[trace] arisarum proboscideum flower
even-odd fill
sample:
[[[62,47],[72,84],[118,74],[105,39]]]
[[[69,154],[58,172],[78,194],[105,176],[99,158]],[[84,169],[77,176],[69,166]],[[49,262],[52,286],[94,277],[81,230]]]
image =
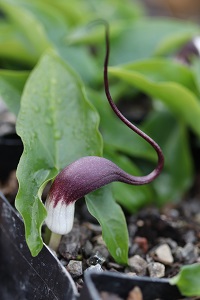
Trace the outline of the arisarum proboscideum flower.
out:
[[[102,157],[90,156],[83,157],[73,162],[62,170],[55,179],[51,187],[45,204],[47,211],[46,223],[49,229],[53,232],[61,235],[69,233],[73,226],[75,202],[87,194],[114,181],[118,181],[133,185],[141,185],[149,183],[155,179],[160,173],[163,167],[164,162],[164,158],[161,150],[157,143],[133,124],[126,119],[118,109],[113,101],[109,91],[108,72],[109,48],[109,27],[105,22],[106,28],[106,52],[104,64],[104,86],[106,95],[112,109],[119,118],[131,129],[144,139],[157,151],[158,161],[156,168],[148,175],[139,177],[127,173],[121,169],[115,164],[113,162]]]

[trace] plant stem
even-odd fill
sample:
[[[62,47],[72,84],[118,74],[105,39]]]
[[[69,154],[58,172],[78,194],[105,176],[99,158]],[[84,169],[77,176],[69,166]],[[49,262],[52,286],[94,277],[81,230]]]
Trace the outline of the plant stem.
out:
[[[45,244],[48,245],[50,240],[51,235],[51,231],[46,225],[44,234],[43,239]]]
[[[149,183],[155,179],[160,173],[163,168],[164,164],[164,157],[161,149],[157,143],[150,137],[141,130],[138,128],[128,120],[125,117],[119,110],[115,104],[110,93],[108,75],[108,66],[110,49],[109,34],[109,26],[107,22],[106,21],[102,21],[105,27],[106,31],[105,33],[106,51],[104,63],[104,87],[106,96],[109,103],[112,109],[119,119],[127,126],[148,142],[155,150],[157,152],[158,160],[157,167],[149,174],[145,176],[140,177],[132,176],[128,176],[128,182],[126,178],[125,178],[124,182],[131,184],[140,185]]]
[[[52,232],[51,233],[51,234],[48,246],[53,250],[56,252],[57,252],[62,236],[62,235]]]

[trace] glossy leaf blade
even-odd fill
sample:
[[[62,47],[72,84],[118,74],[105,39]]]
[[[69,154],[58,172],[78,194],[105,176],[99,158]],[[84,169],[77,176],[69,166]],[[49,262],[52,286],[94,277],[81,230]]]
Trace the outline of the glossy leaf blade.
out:
[[[195,81],[195,77],[192,70],[189,66],[183,64],[175,60],[170,59],[156,58],[149,59],[143,60],[128,64],[123,66],[126,70],[134,71],[138,72],[149,79],[157,83],[162,82],[173,82],[178,83],[184,86],[194,92],[198,94],[199,92]]]
[[[145,17],[128,24],[126,28],[125,28],[114,42],[111,49],[112,53],[111,54],[110,65],[115,65],[134,61],[148,58],[153,56],[157,54],[166,54],[176,49],[187,40],[194,37],[194,35],[199,33],[198,25],[196,25],[191,22],[187,22],[179,20],[173,20],[170,18],[151,18]]]
[[[199,100],[195,94],[187,88],[180,84],[175,82],[167,81],[161,81],[156,79],[156,76],[153,80],[150,76],[144,75],[137,69],[137,71],[134,70],[134,66],[132,66],[132,69],[127,69],[123,67],[116,67],[110,68],[110,73],[115,76],[121,79],[137,88],[148,95],[154,98],[161,100],[176,116],[184,121],[195,133],[200,134],[200,105]]]
[[[113,195],[117,202],[125,208],[131,213],[133,213],[137,211],[141,208],[152,203],[155,198],[155,195],[152,188],[151,184],[147,185],[139,186],[130,185],[119,182],[113,182],[112,187],[113,185]],[[141,172],[136,166],[133,161],[124,155],[115,152],[115,148],[111,147],[105,147],[104,152],[104,157],[111,160],[115,163],[122,169],[126,171],[126,172],[135,176],[142,176]]]
[[[193,182],[194,171],[192,155],[189,143],[188,134],[187,129],[184,123],[177,120],[174,117],[169,111],[159,111],[151,114],[147,120],[143,124],[142,129],[154,139],[158,142],[162,149],[165,157],[165,165],[164,169],[158,178],[150,184],[154,187],[157,194],[156,201],[157,205],[162,205],[168,201],[179,201],[181,197],[191,186]]]
[[[98,130],[98,125],[99,119],[96,112],[85,97],[82,84],[65,62],[52,52],[47,52],[41,59],[31,74],[25,87],[21,102],[21,107],[17,123],[17,133],[21,136],[24,146],[24,151],[17,170],[17,175],[19,183],[19,191],[16,200],[16,206],[22,215],[25,223],[27,242],[33,256],[37,255],[42,246],[42,241],[40,233],[41,226],[46,215],[46,211],[40,199],[44,183],[54,177],[63,168],[71,162],[82,156],[91,155],[101,155],[101,139]]]
[[[42,54],[45,49],[51,46],[51,44],[49,40],[48,39],[47,35],[43,26],[38,20],[36,16],[29,10],[25,8],[22,4],[23,3],[16,3],[16,1],[12,1],[12,0],[7,1],[3,0],[1,4],[2,11],[8,16],[12,23],[16,28],[19,31],[23,34],[24,39],[26,42],[26,46],[29,51],[34,57],[38,57]]]
[[[87,93],[92,102],[97,109],[100,115],[100,126],[102,135],[104,140],[104,144],[106,144],[119,151],[132,156],[148,159],[156,161],[156,154],[153,148],[144,140],[136,134],[135,134],[123,123],[119,120],[111,109],[106,99],[105,100],[105,95],[100,96],[99,94],[92,90],[88,90]]]
[[[7,60],[16,61],[19,63],[17,64],[22,63],[23,65],[27,65],[30,69],[30,66],[34,65],[36,59],[32,52],[31,54],[30,52],[30,48],[29,50],[27,46],[27,41],[23,34],[10,22],[5,21],[1,21],[0,26],[0,55],[2,59]],[[20,68],[20,65],[18,65],[18,68]]]
[[[20,106],[20,102],[22,91],[29,74],[29,72],[26,72],[1,70],[0,73],[0,95],[2,99],[7,105],[10,110],[11,111],[16,115],[18,114]]]
[[[100,224],[102,228],[102,235],[110,253],[116,262],[123,264],[127,264],[128,258],[128,234],[126,222],[125,217],[121,208],[115,201],[112,195],[111,186],[106,186],[96,191],[91,193],[86,196],[86,201],[89,212],[97,219]]]
[[[194,296],[200,296],[200,286],[199,282],[200,276],[200,264],[198,263],[196,263],[196,264],[184,266],[181,269],[181,270],[177,276],[173,277],[170,281],[171,284],[176,285],[177,285],[179,289],[184,296],[189,296],[187,297]]]

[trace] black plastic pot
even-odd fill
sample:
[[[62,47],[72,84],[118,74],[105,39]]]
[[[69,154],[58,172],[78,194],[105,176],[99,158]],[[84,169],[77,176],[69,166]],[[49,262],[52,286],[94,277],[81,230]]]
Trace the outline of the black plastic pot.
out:
[[[22,221],[16,212],[0,192],[0,300],[31,300],[35,299],[40,300],[75,300],[78,296],[77,290],[74,282],[69,274],[66,270],[51,252],[45,245],[40,253],[37,257],[33,258],[29,251],[24,238],[24,226]]]
[[[143,296],[143,300],[153,300],[157,299],[168,300],[172,300],[185,299],[180,293],[176,286],[170,285],[168,279],[162,279],[143,277],[132,277],[125,275],[117,273],[105,272],[101,273],[85,272],[85,284],[79,300],[102,300],[101,293],[104,292],[108,293],[108,300],[109,298],[109,294],[113,296],[113,294],[123,299],[127,299],[129,292],[136,286],[140,288],[142,292]]]
[[[1,155],[0,162],[0,180],[4,182],[12,170],[16,170],[17,166],[23,150],[23,147],[21,139],[14,133],[10,134],[9,134],[2,136],[0,136],[0,151]]]

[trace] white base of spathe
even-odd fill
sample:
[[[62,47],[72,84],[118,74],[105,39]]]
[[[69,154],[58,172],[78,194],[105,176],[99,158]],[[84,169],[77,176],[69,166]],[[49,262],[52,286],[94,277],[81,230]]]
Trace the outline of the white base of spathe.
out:
[[[71,203],[67,205],[62,201],[60,200],[54,208],[54,202],[47,199],[47,200],[45,204],[47,211],[47,216],[45,220],[45,222],[48,228],[53,232],[62,235],[66,234],[70,232],[73,226],[74,218],[75,203]]]

